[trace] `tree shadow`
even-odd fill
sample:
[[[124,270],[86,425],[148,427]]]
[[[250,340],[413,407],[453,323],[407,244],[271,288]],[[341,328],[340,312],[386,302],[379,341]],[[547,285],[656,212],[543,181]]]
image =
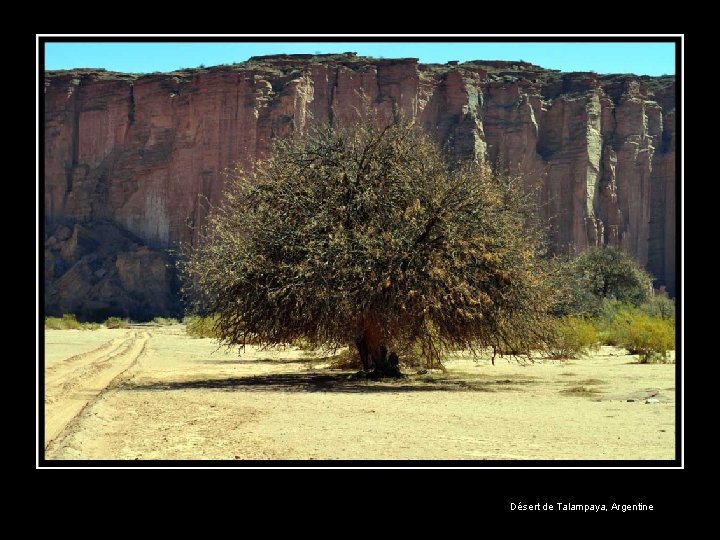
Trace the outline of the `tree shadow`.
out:
[[[383,380],[369,380],[355,377],[347,372],[333,374],[315,373],[272,374],[218,379],[200,379],[183,381],[138,383],[128,382],[119,385],[118,389],[132,391],[167,391],[191,389],[210,389],[235,391],[325,392],[358,393],[429,392],[445,391],[486,392],[517,390],[514,385],[526,385],[535,381],[527,378],[507,379],[454,378],[448,377],[391,379]]]

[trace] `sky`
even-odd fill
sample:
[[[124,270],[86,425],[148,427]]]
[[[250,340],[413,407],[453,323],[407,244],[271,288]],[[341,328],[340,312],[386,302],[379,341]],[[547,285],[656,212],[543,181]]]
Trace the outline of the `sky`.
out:
[[[211,66],[245,61],[252,56],[286,53],[293,54],[337,53],[351,51],[360,55],[386,58],[413,57],[424,63],[445,63],[452,60],[462,62],[470,60],[524,60],[546,68],[567,71],[594,71],[598,73],[633,73],[639,75],[675,74],[675,43],[572,43],[525,42],[519,43],[478,42],[437,43],[419,42],[378,42],[368,43],[345,41],[323,43],[299,42],[156,43],[45,43],[45,69],[104,68],[110,71],[141,73],[173,70],[202,65]]]

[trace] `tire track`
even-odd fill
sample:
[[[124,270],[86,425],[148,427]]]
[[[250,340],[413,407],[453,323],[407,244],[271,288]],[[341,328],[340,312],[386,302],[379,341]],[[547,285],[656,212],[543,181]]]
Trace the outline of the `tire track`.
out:
[[[94,355],[105,354],[107,350],[117,346],[117,344],[127,339],[129,332],[125,330],[121,336],[109,340],[103,343],[94,349],[77,354],[63,359],[56,362],[47,368],[46,372],[53,372],[63,367]]]
[[[89,366],[104,362],[118,354],[121,349],[127,348],[128,344],[132,342],[133,336],[127,334],[121,338],[116,338],[107,342],[94,350],[76,355],[64,360],[60,363],[52,366],[47,369],[45,378],[46,398],[49,390],[52,390],[59,383],[66,383],[80,378],[83,371],[87,370]]]
[[[142,355],[151,336],[147,331],[135,331],[116,344],[106,344],[92,351],[76,356],[70,364],[63,362],[66,369],[53,375],[50,381],[46,381],[45,396],[45,452],[53,441],[59,440],[84,409],[101,395],[115,379],[133,366]]]

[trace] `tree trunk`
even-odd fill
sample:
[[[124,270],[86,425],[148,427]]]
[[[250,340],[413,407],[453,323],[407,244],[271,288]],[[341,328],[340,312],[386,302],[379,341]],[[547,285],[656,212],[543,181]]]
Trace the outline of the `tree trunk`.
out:
[[[397,378],[402,376],[399,367],[399,359],[397,354],[393,352],[389,352],[386,346],[382,342],[382,335],[380,327],[377,323],[367,326],[360,336],[357,337],[355,341],[363,367],[363,371],[368,372],[368,375],[374,378],[379,378],[390,377]]]

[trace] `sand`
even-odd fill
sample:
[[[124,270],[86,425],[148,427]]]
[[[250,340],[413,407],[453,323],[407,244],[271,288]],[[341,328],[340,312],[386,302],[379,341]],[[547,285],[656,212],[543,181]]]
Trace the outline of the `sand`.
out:
[[[675,364],[643,365],[620,349],[605,347],[591,356],[566,362],[544,361],[525,366],[499,357],[493,367],[487,358],[477,361],[463,354],[448,359],[446,372],[417,373],[411,369],[402,381],[368,381],[351,378],[352,372],[333,370],[320,354],[292,349],[268,352],[249,346],[244,353],[219,349],[215,340],[190,338],[182,325],[159,327],[145,326],[122,330],[73,331],[69,330],[46,331],[46,458],[146,460],[178,459],[269,460],[399,459],[458,460],[566,460],[673,459],[675,455]],[[650,396],[658,403],[645,403]]]

